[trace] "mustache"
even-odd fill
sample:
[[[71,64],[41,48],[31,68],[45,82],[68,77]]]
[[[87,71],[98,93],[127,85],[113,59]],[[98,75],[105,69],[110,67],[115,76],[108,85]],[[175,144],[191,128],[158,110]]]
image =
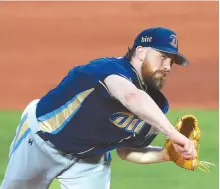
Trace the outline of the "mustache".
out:
[[[166,80],[166,77],[168,73],[168,71],[162,67],[154,71],[150,69],[152,68],[150,67],[149,67],[144,64],[142,64],[141,71],[142,76],[143,80],[143,82],[147,85],[145,86],[151,87],[157,90],[159,90],[163,88],[165,80]],[[158,74],[162,75],[160,76],[156,75]]]
[[[158,73],[159,73],[166,76],[168,73],[169,72],[163,69],[159,69],[155,71],[154,74],[154,75]]]

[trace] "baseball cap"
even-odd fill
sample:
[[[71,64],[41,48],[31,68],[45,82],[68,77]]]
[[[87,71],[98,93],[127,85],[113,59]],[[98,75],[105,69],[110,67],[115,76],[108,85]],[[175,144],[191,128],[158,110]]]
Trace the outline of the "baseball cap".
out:
[[[152,28],[146,29],[139,34],[136,38],[134,42],[133,47],[136,47],[140,46],[145,47],[150,47],[156,50],[167,53],[176,55],[176,64],[180,65],[185,66],[189,64],[189,62],[185,56],[178,51],[178,40],[175,32],[166,28],[160,27],[154,27],[156,28]]]

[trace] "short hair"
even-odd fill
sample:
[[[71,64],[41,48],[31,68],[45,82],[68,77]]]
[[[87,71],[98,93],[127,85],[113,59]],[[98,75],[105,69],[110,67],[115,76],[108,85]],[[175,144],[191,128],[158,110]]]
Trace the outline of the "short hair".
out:
[[[130,61],[132,60],[130,59],[134,56],[136,49],[136,47],[131,47],[133,48],[128,47],[128,50],[126,54],[125,55],[126,58]]]

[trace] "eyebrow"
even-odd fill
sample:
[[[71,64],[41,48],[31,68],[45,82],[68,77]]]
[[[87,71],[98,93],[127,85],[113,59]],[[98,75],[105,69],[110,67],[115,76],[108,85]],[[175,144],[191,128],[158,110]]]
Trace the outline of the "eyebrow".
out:
[[[167,53],[165,52],[161,52],[161,53],[169,58],[171,58],[175,63],[176,61],[177,56],[174,54]]]

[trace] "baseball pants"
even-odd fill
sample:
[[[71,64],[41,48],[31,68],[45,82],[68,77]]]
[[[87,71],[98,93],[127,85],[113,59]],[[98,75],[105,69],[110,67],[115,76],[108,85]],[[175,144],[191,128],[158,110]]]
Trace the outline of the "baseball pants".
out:
[[[40,138],[36,132],[39,131],[39,126],[36,119],[35,111],[38,100],[34,100],[27,106],[22,115],[20,123],[16,131],[16,135],[12,143],[10,148],[8,165],[0,189],[48,189],[53,179],[57,178],[61,185],[62,189],[110,189],[110,166],[111,160],[109,152],[102,155],[91,158],[79,159],[71,155],[68,155],[61,152],[52,147],[49,143]]]

